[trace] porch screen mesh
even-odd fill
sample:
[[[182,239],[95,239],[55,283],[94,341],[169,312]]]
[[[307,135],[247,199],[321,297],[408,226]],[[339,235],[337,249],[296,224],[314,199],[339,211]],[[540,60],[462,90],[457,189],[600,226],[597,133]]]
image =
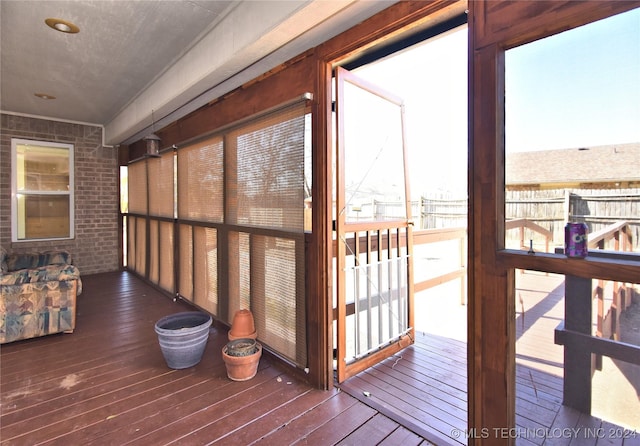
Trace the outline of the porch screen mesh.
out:
[[[136,270],[136,231],[136,217],[128,216],[126,220],[127,228],[126,226],[127,234],[127,268],[134,271]]]
[[[147,264],[146,260],[147,246],[146,240],[147,232],[146,220],[143,218],[135,218],[135,243],[136,247],[135,254],[135,271],[142,276],[146,278],[146,268]]]
[[[259,339],[268,347],[302,367],[306,366],[306,341],[304,277],[304,194],[305,101],[223,130],[218,134],[180,148],[176,152],[130,164],[129,170],[129,216],[127,229],[130,237],[128,256],[130,268],[166,290],[179,293],[182,297],[230,324],[237,310],[248,308],[254,313]]]
[[[256,323],[256,328],[260,338],[267,345],[294,362],[300,364],[306,364],[306,336],[303,270],[298,267],[304,263],[304,245],[303,238],[296,240],[277,237],[253,235],[251,239],[251,307]]]
[[[173,151],[167,151],[157,158],[149,158],[147,161],[149,204],[150,228],[149,247],[149,279],[163,289],[173,294],[175,290],[174,283],[174,273],[172,269],[174,253],[172,228],[173,222],[160,221],[153,218],[174,219],[174,179],[175,157]]]
[[[159,245],[161,248],[159,259],[159,283],[160,287],[174,294],[176,290],[175,287],[174,264],[174,223],[163,221],[159,223]]]
[[[224,215],[224,166],[223,137],[215,136],[198,143],[182,148],[178,152],[178,215],[180,219],[222,223]]]
[[[213,228],[194,227],[194,243],[195,253],[193,261],[193,273],[194,277],[193,282],[193,300],[195,304],[218,317],[218,259],[217,230]]]
[[[241,309],[253,309],[251,305],[251,271],[250,234],[241,232],[230,231],[228,237],[228,267],[229,289],[228,293],[229,305],[228,309],[227,322],[231,323],[235,312]],[[263,334],[259,332],[259,337]]]
[[[228,169],[230,175],[227,183],[230,203],[237,203],[236,207],[229,217],[229,223],[253,226],[277,228],[302,232],[304,228],[304,134],[305,124],[304,105],[302,104],[258,120],[231,133],[229,137]]]
[[[193,228],[191,225],[181,224],[179,227],[179,278],[178,288],[179,294],[189,301],[193,301],[193,239],[192,234]]]
[[[163,153],[160,158],[151,158],[147,160],[148,166],[149,210],[149,216],[166,217],[172,218],[174,215],[174,155],[172,151]]]
[[[249,308],[253,312],[259,339],[266,345],[298,365],[306,365],[306,341],[304,277],[304,167],[305,103],[300,103],[260,118],[230,131],[225,140],[226,194],[226,222],[246,228],[243,232],[229,232],[229,319],[240,308]]]
[[[160,273],[159,269],[159,252],[160,250],[158,234],[158,221],[152,220],[149,225],[149,280],[155,284],[159,284],[159,277]]]
[[[146,239],[147,235],[145,214],[147,214],[147,165],[146,160],[142,160],[130,164],[128,168],[128,208],[130,213],[135,214],[128,219],[128,268],[134,271],[140,275],[146,278],[146,252],[147,246]]]
[[[143,215],[147,214],[147,179],[146,160],[142,160],[131,164],[128,167],[128,209],[130,213]]]

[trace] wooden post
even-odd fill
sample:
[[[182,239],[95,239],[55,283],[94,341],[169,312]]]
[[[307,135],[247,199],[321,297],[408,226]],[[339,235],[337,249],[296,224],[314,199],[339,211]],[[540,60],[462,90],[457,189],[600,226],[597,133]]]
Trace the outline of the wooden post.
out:
[[[570,202],[571,198],[571,194],[569,190],[565,188],[564,208],[563,206],[564,222],[565,224],[570,221],[571,214],[570,213],[571,209]]]
[[[585,349],[583,345],[572,342],[569,337],[564,344],[564,389],[563,404],[578,410],[586,414],[591,414],[592,377],[593,371],[591,351]],[[574,276],[568,275],[565,278],[565,329],[590,336],[592,323],[591,280]]]
[[[466,238],[462,237],[458,239],[459,244],[460,266],[462,268],[466,271]],[[460,304],[465,306],[467,299],[466,293],[467,293],[466,273],[460,277]]]

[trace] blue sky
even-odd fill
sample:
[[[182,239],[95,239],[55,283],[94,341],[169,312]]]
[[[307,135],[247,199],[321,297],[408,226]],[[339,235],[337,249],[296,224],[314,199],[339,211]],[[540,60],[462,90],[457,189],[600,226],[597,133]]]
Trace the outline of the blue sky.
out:
[[[582,147],[598,145],[640,142],[640,8],[507,51],[505,59],[506,71],[506,151],[525,151]]]
[[[598,145],[640,142],[640,7],[638,9],[506,51],[506,147],[508,152],[572,148]],[[415,198],[425,191],[440,191],[466,195],[467,159],[467,30],[463,27],[408,50],[357,70],[356,74],[403,98],[405,102],[412,194]]]

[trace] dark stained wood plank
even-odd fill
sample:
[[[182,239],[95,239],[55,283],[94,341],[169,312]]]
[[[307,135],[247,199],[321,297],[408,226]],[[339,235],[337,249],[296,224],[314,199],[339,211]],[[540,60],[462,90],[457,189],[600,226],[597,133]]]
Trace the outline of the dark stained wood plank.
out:
[[[257,427],[273,412],[297,397],[303,392],[309,392],[309,387],[303,383],[293,383],[289,385],[282,381],[272,380],[277,384],[273,392],[260,392],[258,397],[254,392],[251,400],[239,404],[237,395],[225,404],[224,416],[219,415],[221,409],[217,408],[213,417],[209,409],[198,414],[198,426],[188,432],[188,441],[193,444],[206,444],[219,442],[229,444],[246,444],[241,438],[254,436],[253,429]]]
[[[354,431],[360,426],[376,415],[376,411],[364,404],[358,402],[335,416],[328,422],[319,427],[299,441],[292,444],[307,445],[332,445],[337,443]]]
[[[400,366],[393,368],[389,368],[384,365],[378,365],[378,366],[368,370],[367,375],[374,377],[387,384],[391,384],[402,392],[415,395],[421,399],[424,394],[425,401],[432,401],[436,404],[443,402],[452,407],[452,411],[457,412],[464,418],[467,416],[462,414],[465,412],[467,407],[466,392],[460,390],[452,386],[442,386],[443,381],[435,377],[407,372]]]
[[[343,446],[348,445],[377,444],[386,438],[398,428],[398,425],[394,422],[380,414],[376,414],[376,415],[363,424],[356,430],[336,444]]]
[[[441,393],[436,391],[443,386],[443,382],[438,383],[435,388],[423,388],[419,385],[413,387],[391,376],[377,377],[370,373],[361,374],[362,382],[361,387],[366,390],[370,385],[372,397],[376,399],[379,394],[388,394],[390,398],[397,399],[398,403],[405,407],[407,412],[412,414],[417,419],[421,418],[421,411],[428,418],[433,417],[442,420],[446,420],[447,425],[446,434],[450,432],[453,427],[465,430],[466,426],[466,409],[459,406],[465,401],[457,400]]]
[[[403,427],[399,427],[394,431],[387,437],[379,443],[378,442],[379,446],[391,446],[395,445],[410,446],[414,446],[418,445],[425,446],[434,444],[425,440],[414,433],[410,431]]]
[[[428,333],[417,332],[415,344],[340,385],[342,389],[397,422],[428,438],[436,433],[448,437],[442,441],[467,443],[463,438],[451,438],[456,429],[465,429],[467,412],[466,371],[466,343]],[[533,351],[532,345],[539,342],[542,346],[536,356],[516,356],[516,430],[505,434],[515,436],[517,446],[538,445],[567,445],[574,439],[569,435],[560,435],[568,429],[580,429],[579,420],[583,417],[585,421],[599,426],[602,421],[594,417],[585,416],[562,405],[563,397],[562,363],[555,363],[557,353],[546,348],[554,339],[547,331],[554,331],[548,322],[556,316],[558,306],[562,312],[562,305],[558,305],[558,280],[562,283],[562,278],[526,273],[519,280],[519,287],[526,295],[526,335],[517,340],[516,351]],[[449,425],[436,425],[432,420],[420,415],[421,411],[439,415],[438,420],[445,420]],[[551,290],[548,295],[531,285],[543,282],[542,288]],[[600,443],[608,444],[612,439],[600,439]],[[456,420],[465,420],[460,426],[452,422]],[[535,365],[530,367],[522,363]],[[536,293],[541,295],[532,298]]]
[[[254,444],[259,445],[288,444],[292,443],[300,438],[304,438],[313,432],[332,420],[335,416],[340,414],[354,405],[357,404],[357,400],[343,392],[335,390],[331,394],[331,398],[327,400],[324,404],[317,406],[295,418],[290,423],[262,438]]]
[[[279,372],[271,367],[260,370],[252,380],[242,383],[231,383],[220,378],[218,385],[210,383],[206,389],[190,397],[178,398],[173,395],[167,395],[168,402],[158,401],[158,404],[151,404],[148,409],[141,413],[137,413],[138,419],[134,419],[130,416],[123,418],[123,426],[110,426],[107,434],[102,437],[95,438],[88,444],[121,444],[125,442],[137,442],[144,443],[144,438],[149,438],[169,426],[204,410],[222,401],[223,402],[245,391],[250,392],[255,389],[261,389],[261,385],[277,378]]]
[[[337,394],[336,390],[329,391],[311,390],[284,404],[253,422],[250,429],[244,429],[232,438],[233,440],[241,444],[254,444],[259,440],[269,437],[272,433],[280,431],[287,428],[292,421],[311,410],[325,403],[331,398]],[[299,438],[301,432],[296,432],[296,436]],[[273,444],[283,444],[281,443],[270,443]]]
[[[374,389],[365,381],[361,379],[362,373],[341,384],[341,388],[353,396],[360,399],[388,417],[412,430],[425,438],[438,444],[461,444],[451,436],[454,426],[439,418],[423,412],[419,413],[414,413],[414,407],[392,394],[378,389]],[[466,423],[457,420],[462,430],[466,429]]]
[[[79,302],[78,323],[74,334],[55,335],[3,345],[0,351],[0,410],[0,445],[64,444],[109,445],[138,444],[251,444],[292,444],[311,440],[313,444],[334,444],[374,433],[387,444],[402,444],[403,439],[411,439],[412,444],[420,444],[422,437],[337,389],[325,391],[315,389],[292,375],[271,356],[263,355],[257,375],[249,381],[235,382],[227,378],[221,352],[227,337],[227,328],[214,322],[203,358],[197,366],[183,370],[169,370],[162,356],[154,329],[155,322],[167,314],[195,309],[183,301],[175,302],[133,275],[125,272],[84,276],[84,291]]]
[[[345,388],[326,391],[316,390],[294,377],[271,356],[263,355],[257,375],[246,383],[228,380],[220,352],[226,341],[226,327],[214,323],[202,362],[188,370],[170,370],[164,362],[153,327],[157,319],[169,313],[194,309],[185,303],[173,301],[130,274],[123,272],[86,277],[82,303],[82,314],[74,334],[55,335],[3,345],[0,351],[2,390],[0,394],[0,445],[67,444],[106,445],[175,443],[188,445],[215,442],[219,444],[366,444],[405,445],[456,444],[457,439],[448,438],[453,429],[466,429],[466,343],[430,334],[417,333],[415,344],[347,381]],[[561,429],[592,426],[609,427],[606,423],[580,414],[562,406],[562,378],[539,370],[517,366],[516,420],[518,429]],[[517,438],[517,445],[543,444],[541,437]],[[546,438],[543,445],[570,444],[573,438]],[[598,444],[633,444],[634,438],[621,442],[614,438]],[[114,309],[120,328],[104,335],[115,323],[109,308]]]

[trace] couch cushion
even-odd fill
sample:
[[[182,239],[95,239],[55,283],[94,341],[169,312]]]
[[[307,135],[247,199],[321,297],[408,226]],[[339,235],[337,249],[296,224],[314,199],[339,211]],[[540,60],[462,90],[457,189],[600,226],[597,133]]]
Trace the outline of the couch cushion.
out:
[[[72,262],[71,254],[67,251],[63,250],[52,250],[39,253],[38,252],[20,253],[14,253],[8,254],[6,259],[7,265],[7,271],[11,272],[28,268],[35,268],[50,265],[60,265],[71,264]]]
[[[75,327],[76,301],[78,281],[60,281],[38,282],[15,286],[2,287],[2,295],[0,319],[0,344],[60,332],[71,332]]]
[[[19,285],[29,283],[55,281],[62,281],[79,279],[80,275],[78,269],[73,265],[66,265],[48,265],[40,267],[23,269],[3,274],[0,278],[0,285]]]
[[[10,272],[28,268],[33,268],[38,266],[39,260],[39,253],[10,253],[7,258],[7,263],[8,271]]]
[[[62,250],[53,250],[51,251],[46,251],[39,254],[38,266],[55,265],[59,265],[72,264],[72,260],[71,255],[68,251]]]

